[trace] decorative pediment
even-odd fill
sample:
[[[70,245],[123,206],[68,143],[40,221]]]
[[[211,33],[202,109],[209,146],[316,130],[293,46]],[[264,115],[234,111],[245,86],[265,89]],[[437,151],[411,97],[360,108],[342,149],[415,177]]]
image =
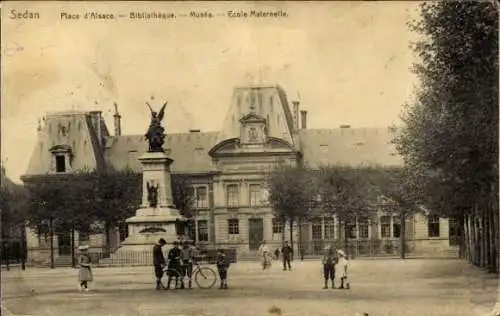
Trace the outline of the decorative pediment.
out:
[[[268,137],[267,140],[266,144],[268,148],[275,149],[283,149],[292,150],[293,152],[294,148],[293,145],[282,139],[277,138],[273,137]]]
[[[266,119],[252,112],[240,118],[240,124],[241,122],[244,126],[245,123],[266,123]]]
[[[50,148],[49,151],[53,153],[68,153],[72,151],[72,150],[71,146],[63,144],[59,145],[56,145]]]
[[[209,151],[209,156],[213,156],[217,153],[225,151],[230,151],[235,150],[239,148],[239,142],[240,144],[239,138],[230,138],[232,139],[225,140],[216,145]]]

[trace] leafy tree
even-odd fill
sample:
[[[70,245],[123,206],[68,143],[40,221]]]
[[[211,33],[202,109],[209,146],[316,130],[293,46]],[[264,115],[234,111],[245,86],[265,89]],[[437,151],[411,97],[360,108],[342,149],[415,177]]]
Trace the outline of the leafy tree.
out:
[[[404,127],[395,142],[409,169],[414,174],[423,196],[427,197],[424,202],[427,207],[436,211],[442,216],[459,217],[462,234],[470,240],[461,242],[461,252],[473,253],[469,259],[476,264],[487,267],[492,271],[498,271],[499,236],[498,205],[498,10],[492,2],[439,1],[421,4],[421,19],[410,22],[410,27],[422,37],[414,46],[414,51],[421,61],[414,67],[421,83],[413,103],[406,105],[403,115]],[[476,239],[475,235],[481,235],[481,241]]]
[[[376,202],[378,195],[375,186],[370,183],[370,177],[367,177],[372,170],[369,168],[358,168],[343,166],[324,166],[320,168],[318,175],[318,189],[320,200],[319,204],[323,214],[330,218],[337,217],[339,224],[339,232],[343,230],[344,234],[340,236],[344,243],[344,248],[347,249],[348,232],[345,224],[354,222],[360,219],[367,219],[371,217],[376,210]]]
[[[134,171],[127,169],[117,171],[113,170],[103,173],[93,173],[87,176],[86,183],[91,185],[93,191],[86,189],[83,191],[91,196],[87,195],[82,205],[87,204],[88,210],[92,210],[90,217],[103,222],[108,246],[110,243],[110,238],[109,233],[111,228],[117,226],[127,218],[134,216],[136,211],[140,205],[142,197],[142,175]]]
[[[139,174],[129,170],[111,171],[104,173],[84,171],[68,174],[45,176],[39,176],[26,179],[27,186],[29,193],[29,211],[26,218],[31,226],[37,229],[39,233],[50,234],[50,246],[53,252],[53,235],[57,232],[66,233],[78,230],[82,238],[89,233],[96,233],[92,229],[95,223],[104,222],[104,231],[109,246],[109,231],[111,227],[132,216],[139,205],[141,194],[141,179]],[[53,267],[54,261],[53,255],[51,255],[51,264]]]
[[[178,174],[171,174],[172,188],[172,194],[173,202],[175,206],[180,212],[184,217],[188,219],[187,224],[191,233],[191,237],[198,243],[198,237],[197,222],[195,210],[194,206],[195,200],[195,194],[194,189],[192,186],[192,176],[188,175]]]
[[[406,220],[417,213],[422,211],[420,204],[422,198],[415,181],[414,176],[408,169],[397,167],[379,167],[371,170],[371,184],[376,186],[376,191],[380,197],[381,205],[386,210],[398,214],[401,226],[400,237],[400,255],[403,260],[405,257],[405,252]]]
[[[286,166],[279,166],[268,174],[267,182],[269,195],[269,202],[272,207],[276,217],[288,222],[290,229],[290,240],[292,248],[293,246],[293,224],[298,221],[299,227],[299,235],[301,235],[301,224],[303,220],[308,218],[312,212],[312,210],[315,206],[316,195],[316,189],[314,179],[310,171],[300,167]],[[300,236],[299,241],[299,248],[301,249]]]

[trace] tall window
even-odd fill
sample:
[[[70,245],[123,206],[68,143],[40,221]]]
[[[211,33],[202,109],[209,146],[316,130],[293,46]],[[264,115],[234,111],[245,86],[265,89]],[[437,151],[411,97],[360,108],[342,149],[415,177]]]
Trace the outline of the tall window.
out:
[[[260,205],[261,199],[261,185],[259,184],[250,184],[249,188],[250,194],[250,206],[254,207]]]
[[[206,220],[198,220],[198,241],[208,241],[208,221]]]
[[[389,216],[382,216],[381,215],[380,220],[381,238],[391,238],[391,230],[390,232],[391,224],[391,217]]]
[[[239,233],[239,220],[237,219],[228,219],[228,234],[233,235],[238,235]]]
[[[327,240],[331,240],[335,239],[335,222],[333,218],[325,218],[324,223],[324,229],[325,233],[324,234],[324,238]]]
[[[56,168],[56,172],[64,172],[66,171],[66,167],[65,158],[63,155],[57,155],[55,156]]]
[[[322,224],[321,219],[314,219],[312,222],[312,239],[315,240],[322,240]]]
[[[393,216],[393,237],[395,238],[399,238],[401,235],[401,220],[400,216]]]
[[[435,215],[429,215],[428,218],[428,236],[431,237],[440,237],[440,232],[439,217]]]
[[[367,217],[359,217],[358,220],[359,239],[364,239],[369,238],[369,222]]]
[[[273,100],[274,102],[272,94],[269,99],[270,108],[271,114],[273,111]]]
[[[349,239],[356,239],[357,237],[357,232],[356,221],[353,219],[351,219],[346,222],[345,227]]]
[[[273,234],[279,234],[283,233],[284,229],[284,224],[283,219],[274,217],[272,220],[272,224]]]
[[[205,187],[196,187],[196,207],[199,208],[206,208],[208,207],[208,203],[207,188]]]
[[[229,184],[231,185],[227,185],[227,207],[238,207],[239,205],[239,189],[237,184]]]

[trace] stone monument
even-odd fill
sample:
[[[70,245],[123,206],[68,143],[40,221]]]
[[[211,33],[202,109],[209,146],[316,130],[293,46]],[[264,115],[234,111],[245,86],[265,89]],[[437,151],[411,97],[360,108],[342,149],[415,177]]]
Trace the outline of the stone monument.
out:
[[[151,113],[151,122],[145,137],[149,144],[149,151],[142,155],[139,159],[143,167],[142,203],[135,216],[127,219],[129,235],[117,252],[127,252],[151,250],[152,245],[162,238],[171,243],[179,238],[183,230],[185,219],[175,207],[173,204],[171,181],[170,167],[173,161],[163,150],[164,139],[165,137],[164,129],[161,125],[166,105],[166,102],[158,113],[152,110],[150,105],[146,103],[150,109]]]

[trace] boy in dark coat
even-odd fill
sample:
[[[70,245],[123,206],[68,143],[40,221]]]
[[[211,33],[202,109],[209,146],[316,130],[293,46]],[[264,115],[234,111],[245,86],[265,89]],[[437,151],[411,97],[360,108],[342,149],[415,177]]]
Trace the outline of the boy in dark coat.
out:
[[[332,280],[331,281],[332,289],[336,288],[335,287],[334,279],[335,277],[335,266],[338,262],[338,258],[335,249],[332,247],[328,247],[326,250],[322,260],[324,275],[324,285],[323,289],[327,289],[328,287],[328,279]]]
[[[166,264],[162,249],[163,247],[166,243],[165,239],[161,238],[162,239],[159,239],[158,243],[154,245],[153,250],[153,261],[154,269],[156,280],[156,290],[160,290],[162,287],[161,281],[163,276],[163,269]]]
[[[225,254],[223,249],[218,249],[217,252],[217,258],[216,263],[220,279],[221,280],[220,289],[226,289],[228,288],[227,281],[227,271],[229,267],[229,263],[228,259]]]
[[[179,277],[182,277],[182,266],[181,257],[182,253],[179,247],[179,242],[175,240],[173,248],[169,250],[168,257],[168,267],[167,272],[168,280],[166,290],[170,289],[170,286],[172,278],[175,278],[175,288],[177,288],[179,280]]]

